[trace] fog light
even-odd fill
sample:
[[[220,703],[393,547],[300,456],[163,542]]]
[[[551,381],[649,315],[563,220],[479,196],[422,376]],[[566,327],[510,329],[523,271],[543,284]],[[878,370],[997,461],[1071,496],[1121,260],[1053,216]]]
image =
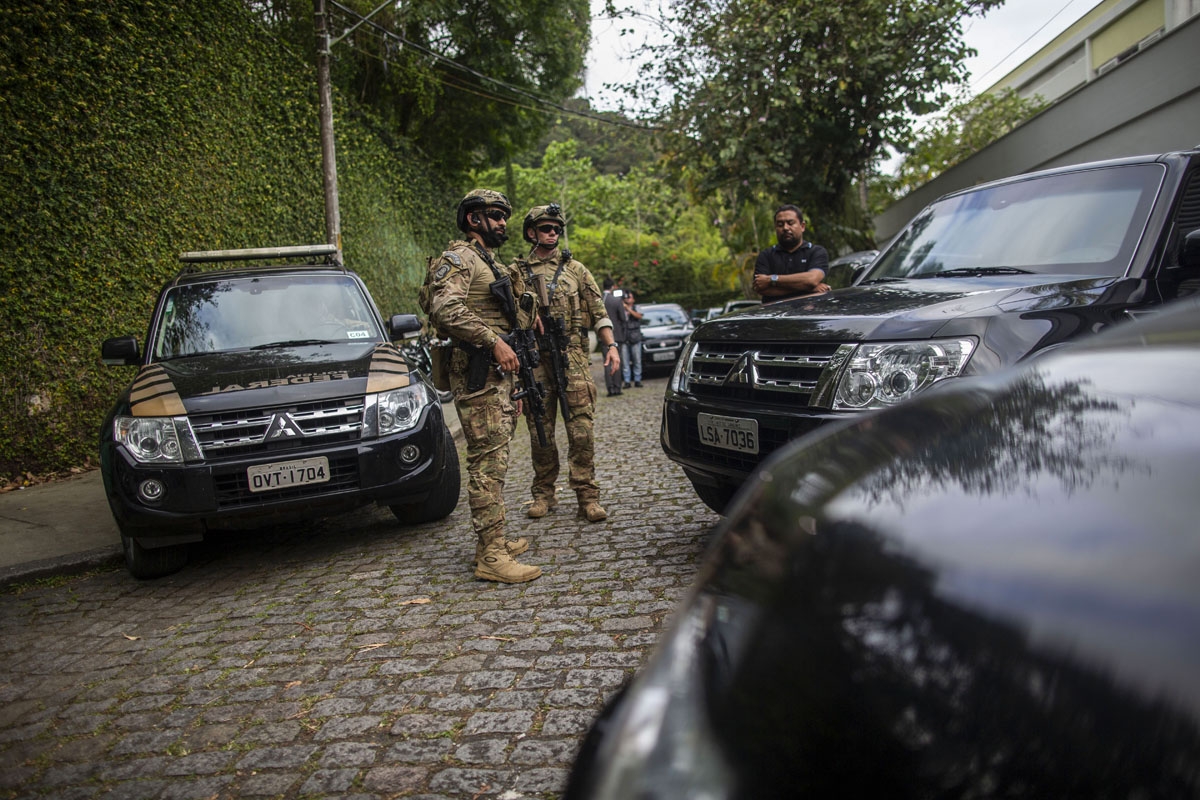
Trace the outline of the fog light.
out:
[[[161,499],[165,493],[165,487],[158,479],[147,479],[142,481],[138,488],[138,494],[141,500],[149,504],[157,504]]]
[[[405,464],[413,464],[420,458],[420,452],[419,448],[410,444],[404,446],[400,452],[400,459]]]

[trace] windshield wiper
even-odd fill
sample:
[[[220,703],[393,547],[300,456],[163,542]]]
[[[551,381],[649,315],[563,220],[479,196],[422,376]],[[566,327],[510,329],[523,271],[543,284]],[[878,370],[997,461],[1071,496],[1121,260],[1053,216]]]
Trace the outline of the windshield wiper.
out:
[[[859,286],[879,283],[894,282],[901,282],[907,279],[906,278],[894,277],[881,277],[865,280],[858,284]]]
[[[323,339],[297,339],[295,340],[287,340],[259,345],[249,348],[251,350],[257,350],[281,348],[311,345],[336,344],[338,341]]]
[[[991,275],[1003,275],[1032,274],[1031,271],[1012,267],[967,267],[941,271],[925,275],[913,276],[923,278]]]
[[[175,354],[161,357],[155,360],[161,362],[188,359],[211,355],[218,351],[199,351],[194,352]]]

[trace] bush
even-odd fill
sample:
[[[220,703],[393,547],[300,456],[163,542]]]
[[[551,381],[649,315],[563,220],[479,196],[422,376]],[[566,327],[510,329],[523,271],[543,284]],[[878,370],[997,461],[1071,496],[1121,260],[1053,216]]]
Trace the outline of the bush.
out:
[[[28,6],[6,5],[0,12],[0,130],[6,131],[0,161],[3,257],[0,302],[0,475],[59,470],[85,462],[96,450],[97,428],[112,399],[132,376],[129,370],[103,369],[99,362],[99,342],[108,336],[142,332],[157,290],[177,270],[180,251],[321,242],[325,240],[315,69],[258,27],[238,0],[183,4],[158,0],[118,3],[107,0],[45,0]],[[454,197],[419,168],[420,158],[398,146],[387,146],[365,120],[342,113],[335,118],[346,264],[362,274],[385,312],[416,311],[415,289],[423,276],[423,254],[438,251],[447,237]]]

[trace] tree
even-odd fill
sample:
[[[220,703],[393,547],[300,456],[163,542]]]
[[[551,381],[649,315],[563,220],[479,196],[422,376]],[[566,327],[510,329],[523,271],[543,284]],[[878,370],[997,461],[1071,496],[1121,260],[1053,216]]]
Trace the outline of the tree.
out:
[[[866,245],[870,240],[868,219],[853,192],[853,182],[865,173],[885,145],[907,142],[914,119],[947,103],[949,88],[966,81],[963,60],[972,52],[961,40],[962,19],[1000,4],[1003,0],[846,0],[836,3],[814,0],[670,0],[665,22],[674,38],[646,46],[650,56],[633,91],[652,103],[673,135],[668,142],[671,159],[691,167],[696,193],[706,197],[724,189],[739,214],[745,203],[764,198],[797,202],[808,209],[811,229],[822,231],[823,243],[833,247]],[[664,100],[654,98],[654,87],[669,88]]]
[[[578,90],[590,33],[590,10],[585,0],[415,0],[380,10],[333,49],[332,77],[336,87],[390,134],[416,144],[440,170],[457,177],[476,169],[504,162],[536,141],[554,121],[555,107]],[[245,0],[264,23],[301,52],[313,55],[312,0]],[[331,7],[331,33],[336,38],[380,5],[378,0],[346,0]]]
[[[896,199],[935,178],[946,170],[978,152],[1038,113],[1049,104],[1040,97],[1024,100],[1010,87],[997,93],[987,93],[956,103],[943,116],[929,124],[908,149],[895,176],[873,174],[871,185],[871,203],[873,211],[880,212]]]
[[[730,298],[739,291],[739,270],[706,206],[688,202],[671,179],[652,162],[634,166],[624,175],[600,174],[589,157],[579,155],[580,144],[571,138],[549,144],[538,167],[512,165],[511,169],[494,168],[476,173],[473,183],[483,186],[505,186],[515,206],[509,241],[500,252],[503,259],[512,259],[529,252],[520,228],[529,207],[555,201],[562,205],[568,222],[566,243],[599,279],[608,276],[623,278],[628,286],[635,287],[643,301],[679,302],[690,307],[710,305]]]

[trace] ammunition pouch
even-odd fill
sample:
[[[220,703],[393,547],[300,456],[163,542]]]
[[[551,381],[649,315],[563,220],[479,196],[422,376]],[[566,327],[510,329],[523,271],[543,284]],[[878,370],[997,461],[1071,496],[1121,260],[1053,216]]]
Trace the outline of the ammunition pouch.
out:
[[[517,322],[517,309],[514,297],[511,280],[508,275],[502,275],[489,285],[489,291],[496,299],[505,318],[515,327]]]

